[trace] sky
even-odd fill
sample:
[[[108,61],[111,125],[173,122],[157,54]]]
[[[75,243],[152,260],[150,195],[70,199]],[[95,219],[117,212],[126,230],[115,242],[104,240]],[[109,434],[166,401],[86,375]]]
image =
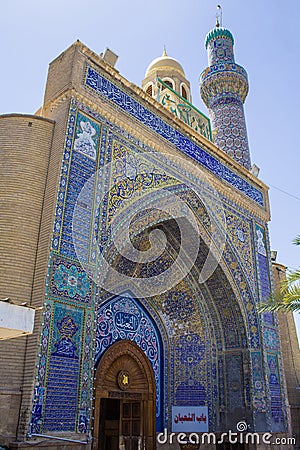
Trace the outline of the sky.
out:
[[[207,56],[204,44],[206,34],[214,27],[218,2],[222,8],[222,25],[231,31],[235,40],[235,60],[248,71],[250,89],[245,104],[245,111],[252,162],[260,168],[259,178],[270,187],[271,221],[269,225],[271,248],[278,251],[277,261],[292,269],[298,268],[300,264],[300,248],[293,245],[292,241],[300,232],[300,186],[299,182],[300,154],[297,132],[300,128],[300,101],[299,76],[300,71],[299,18],[299,0],[225,0],[221,1],[203,0],[153,0],[146,2],[135,0],[53,0],[49,1],[33,0],[4,0],[1,4],[1,24],[0,31],[1,53],[0,88],[0,113],[34,113],[42,104],[49,62],[78,39],[98,54],[108,47],[119,56],[116,67],[125,78],[140,86],[147,67],[152,60],[161,55],[165,44],[168,55],[180,61],[190,82],[194,105],[207,114],[206,109],[200,98],[198,81],[201,71],[207,67]],[[300,334],[300,314],[296,318]]]

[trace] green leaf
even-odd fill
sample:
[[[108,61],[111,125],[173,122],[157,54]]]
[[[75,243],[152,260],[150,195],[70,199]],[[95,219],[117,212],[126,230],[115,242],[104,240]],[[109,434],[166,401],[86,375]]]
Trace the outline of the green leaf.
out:
[[[286,279],[281,281],[279,289],[276,290],[273,295],[268,298],[264,302],[259,305],[258,310],[260,313],[269,311],[279,312],[277,311],[288,312],[293,312],[297,311],[300,312],[300,268],[292,272],[286,272]],[[300,235],[298,235],[293,242],[296,245],[300,245]]]
[[[299,235],[293,240],[293,244],[298,245],[300,245],[300,235]]]

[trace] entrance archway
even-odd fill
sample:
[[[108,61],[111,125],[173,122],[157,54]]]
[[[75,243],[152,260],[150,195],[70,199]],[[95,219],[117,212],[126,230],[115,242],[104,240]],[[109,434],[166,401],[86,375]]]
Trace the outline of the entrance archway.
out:
[[[94,440],[93,449],[102,450],[137,450],[141,448],[149,450],[155,449],[155,380],[151,365],[143,351],[133,342],[129,340],[120,340],[107,349],[100,360],[96,371],[95,396]]]

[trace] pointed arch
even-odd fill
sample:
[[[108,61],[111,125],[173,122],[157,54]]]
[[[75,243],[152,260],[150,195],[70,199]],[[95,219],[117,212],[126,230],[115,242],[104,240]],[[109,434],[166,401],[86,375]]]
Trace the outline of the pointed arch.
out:
[[[129,340],[135,343],[144,353],[152,367],[155,379],[156,387],[156,423],[157,431],[162,431],[164,424],[164,406],[166,403],[166,387],[168,384],[168,376],[169,370],[167,362],[168,360],[168,342],[167,335],[160,318],[151,306],[146,300],[135,298],[132,292],[126,290],[124,294],[111,297],[106,300],[101,302],[97,310],[96,349],[95,361],[96,367],[106,350],[117,341],[125,340]]]

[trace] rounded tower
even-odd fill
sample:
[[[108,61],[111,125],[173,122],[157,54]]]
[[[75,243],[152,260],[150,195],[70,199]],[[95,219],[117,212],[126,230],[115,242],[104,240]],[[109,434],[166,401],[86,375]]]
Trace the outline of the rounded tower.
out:
[[[153,98],[157,99],[159,87],[158,79],[162,80],[167,86],[176,92],[187,101],[191,102],[190,84],[185,75],[182,65],[174,58],[167,55],[166,49],[164,49],[162,56],[155,59],[151,62],[146,70],[145,77],[142,82],[142,89]]]
[[[235,63],[233,46],[234,44],[234,39],[230,31],[225,28],[219,26],[218,20],[216,26],[206,35],[205,45],[208,52],[208,67],[200,74],[200,92],[202,99],[208,108],[211,121],[214,143],[226,153],[247,169],[251,168],[250,156],[245,118],[243,104],[247,95],[249,86],[247,74],[244,68]]]

